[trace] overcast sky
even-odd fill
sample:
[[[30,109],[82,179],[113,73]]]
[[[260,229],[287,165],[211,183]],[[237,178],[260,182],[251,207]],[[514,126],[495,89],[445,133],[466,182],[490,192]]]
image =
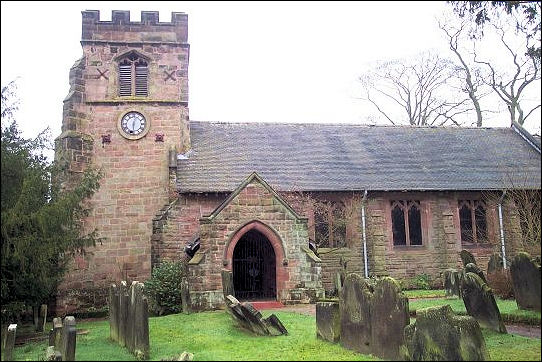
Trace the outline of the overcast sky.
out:
[[[414,55],[422,50],[431,50],[451,56],[435,18],[450,6],[443,2],[301,2],[297,3],[203,2],[10,2],[2,1],[1,6],[1,86],[18,77],[18,93],[22,101],[17,118],[26,136],[32,136],[49,125],[54,137],[59,136],[62,119],[62,102],[69,90],[68,77],[69,69],[82,54],[81,41],[81,10],[100,10],[101,20],[111,20],[111,10],[130,10],[132,21],[140,21],[140,10],[159,11],[160,21],[171,21],[171,11],[188,13],[188,39],[191,48],[189,70],[189,97],[190,119],[200,121],[246,122],[258,121],[289,122],[367,123],[367,116],[375,110],[359,99],[361,92],[358,78],[374,61]],[[540,133],[540,111],[525,124],[528,131]],[[504,112],[487,126],[509,127],[508,115]],[[540,92],[532,100],[540,102]]]

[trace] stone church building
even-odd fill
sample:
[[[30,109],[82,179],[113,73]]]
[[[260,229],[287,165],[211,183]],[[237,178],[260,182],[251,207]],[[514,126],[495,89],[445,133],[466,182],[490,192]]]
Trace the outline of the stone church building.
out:
[[[189,120],[188,73],[190,51],[187,13],[172,13],[170,22],[158,22],[158,12],[141,12],[141,22],[131,21],[129,11],[113,11],[111,21],[101,21],[99,11],[82,11],[82,56],[69,71],[69,93],[64,101],[62,131],[56,142],[56,158],[67,165],[70,177],[76,177],[88,166],[100,167],[104,173],[100,188],[90,201],[93,210],[84,222],[88,231],[95,229],[105,241],[76,258],[58,291],[57,307],[61,313],[104,303],[108,284],[122,280],[147,280],[153,268],[166,260],[187,262],[190,297],[194,309],[208,309],[223,306],[221,270],[232,270],[236,297],[242,300],[276,300],[285,303],[308,303],[333,289],[333,277],[342,268],[369,276],[391,275],[408,285],[416,276],[424,275],[435,285],[441,285],[443,270],[460,265],[459,250],[471,250],[485,270],[490,253],[513,255],[523,235],[516,206],[501,194],[509,187],[541,189],[541,143],[516,123],[507,128],[448,128],[338,124],[218,123]]]

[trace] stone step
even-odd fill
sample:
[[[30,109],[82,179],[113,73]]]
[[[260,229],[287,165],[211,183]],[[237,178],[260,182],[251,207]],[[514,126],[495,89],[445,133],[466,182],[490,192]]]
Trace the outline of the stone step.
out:
[[[285,306],[281,302],[272,300],[268,300],[270,301],[249,301],[247,302],[251,303],[256,310],[271,309],[275,309],[282,308]]]

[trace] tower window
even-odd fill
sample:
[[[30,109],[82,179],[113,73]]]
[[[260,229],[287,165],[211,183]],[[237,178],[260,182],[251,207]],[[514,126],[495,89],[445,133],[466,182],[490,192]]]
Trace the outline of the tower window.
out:
[[[131,53],[119,60],[119,96],[133,96],[144,97],[148,96],[148,65],[147,61],[138,56],[136,53]]]

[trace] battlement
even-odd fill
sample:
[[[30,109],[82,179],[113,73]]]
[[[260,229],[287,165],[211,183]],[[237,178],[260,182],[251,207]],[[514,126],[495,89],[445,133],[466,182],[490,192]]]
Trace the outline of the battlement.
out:
[[[100,10],[84,10],[82,13],[82,42],[97,41],[126,42],[148,42],[143,38],[139,39],[135,34],[139,33],[148,34],[150,33],[175,34],[174,40],[171,36],[157,37],[150,37],[158,42],[181,43],[187,43],[187,38],[188,16],[185,12],[171,12],[171,22],[159,22],[159,15],[158,11],[141,11],[141,21],[131,21],[130,16],[130,11],[122,10],[113,10],[111,20],[107,21],[100,20]]]

